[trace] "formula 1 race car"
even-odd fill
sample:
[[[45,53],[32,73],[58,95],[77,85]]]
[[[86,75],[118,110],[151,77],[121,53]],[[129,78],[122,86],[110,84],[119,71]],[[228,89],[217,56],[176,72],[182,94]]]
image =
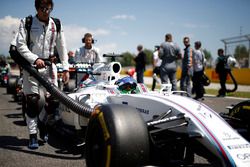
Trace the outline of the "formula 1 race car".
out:
[[[23,97],[23,92],[22,87],[23,83],[22,72],[20,69],[20,74],[18,75],[13,75],[8,78],[6,89],[7,94],[12,94],[14,99],[14,101],[19,102],[21,102]]]
[[[8,82],[9,74],[9,69],[6,67],[0,67],[0,85],[6,87]]]
[[[150,92],[145,85],[137,82],[131,77],[120,78],[121,66],[120,62],[113,62],[106,64],[100,64],[89,73],[90,77],[85,80],[84,86],[69,94],[65,94],[52,84],[47,81],[41,76],[27,63],[19,57],[13,59],[17,62],[22,62],[23,67],[32,75],[53,95],[59,99],[61,103],[59,112],[60,120],[66,125],[74,127],[74,129],[82,129],[87,128],[85,136],[86,148],[86,163],[88,167],[111,167],[155,166],[179,166],[192,165],[194,162],[194,155],[196,154],[208,160],[212,166],[225,167],[231,166],[244,167],[250,166],[250,143],[232,128],[220,115],[204,104],[191,98],[171,92],[171,87],[168,85],[163,85],[162,89],[158,92]]]

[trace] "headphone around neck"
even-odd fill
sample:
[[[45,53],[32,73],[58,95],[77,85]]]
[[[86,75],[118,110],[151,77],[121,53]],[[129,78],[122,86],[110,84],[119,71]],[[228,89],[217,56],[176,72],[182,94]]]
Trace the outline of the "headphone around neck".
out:
[[[82,43],[85,43],[85,38],[87,37],[91,37],[92,39],[92,44],[96,43],[95,42],[94,37],[93,39],[92,34],[88,33],[86,33],[82,39]]]

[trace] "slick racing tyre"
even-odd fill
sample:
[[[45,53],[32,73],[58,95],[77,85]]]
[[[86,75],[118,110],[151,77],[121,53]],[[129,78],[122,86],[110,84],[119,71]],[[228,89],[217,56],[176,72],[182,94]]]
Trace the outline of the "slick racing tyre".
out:
[[[149,138],[147,129],[146,124],[138,111],[134,108],[128,106],[122,105],[113,104],[111,105],[104,105],[99,107],[95,112],[90,119],[86,135],[86,162],[88,167],[121,167],[138,166],[146,163],[149,157]]]
[[[235,105],[229,112],[229,116],[230,116],[237,119],[237,123],[235,120],[235,122],[232,126],[236,128],[240,128],[245,127],[247,131],[247,136],[249,140],[250,138],[250,100],[245,100],[247,101],[243,101]],[[246,137],[245,135],[242,136]]]
[[[244,123],[246,123],[250,122],[250,100],[245,100],[247,101],[243,101],[237,104],[231,109],[230,108],[229,115],[230,116],[241,119]]]
[[[6,90],[7,90],[7,94],[15,94],[16,92],[15,93],[16,88],[17,78],[12,77],[8,79],[8,82]]]

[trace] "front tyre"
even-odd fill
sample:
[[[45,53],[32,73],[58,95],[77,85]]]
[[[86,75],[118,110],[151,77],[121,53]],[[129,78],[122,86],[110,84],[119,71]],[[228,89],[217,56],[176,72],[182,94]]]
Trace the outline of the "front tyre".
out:
[[[111,104],[107,105],[104,105],[98,108],[100,110],[91,117],[89,123],[86,136],[86,162],[88,167],[120,167],[137,166],[142,165],[146,163],[149,157],[149,140],[147,128],[145,122],[138,111],[134,108],[124,105]]]
[[[233,117],[234,118],[238,119],[238,120],[234,122],[236,123],[232,122],[231,121],[231,125],[235,128],[244,129],[245,127],[246,131],[246,134],[242,133],[240,134],[248,140],[250,140],[250,121],[249,123],[250,117],[250,100],[245,100],[235,105],[229,112],[229,116]]]

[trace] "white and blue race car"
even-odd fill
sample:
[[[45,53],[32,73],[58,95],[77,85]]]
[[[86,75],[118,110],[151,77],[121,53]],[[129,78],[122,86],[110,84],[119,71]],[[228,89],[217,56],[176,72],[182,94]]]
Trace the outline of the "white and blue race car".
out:
[[[85,136],[86,163],[88,167],[124,167],[147,166],[186,166],[193,165],[194,161],[194,155],[198,155],[208,160],[212,166],[225,167],[250,167],[250,143],[244,138],[234,129],[216,112],[206,105],[189,97],[177,94],[171,91],[170,85],[166,85],[158,92],[150,92],[145,85],[137,83],[132,77],[120,78],[121,66],[120,62],[110,62],[112,63],[94,65],[89,77],[81,85],[76,91],[67,95],[59,90],[54,86],[43,79],[42,76],[36,75],[35,70],[24,63],[23,67],[29,72],[53,95],[59,99],[61,104],[59,108],[59,120],[64,124],[78,130],[87,128]],[[22,61],[18,59],[15,61]]]
[[[90,119],[76,113],[65,105],[61,105],[60,115],[62,120],[65,124],[73,126],[77,129],[87,127],[86,140],[86,160],[88,166],[130,166],[147,165],[164,166],[185,165],[192,164],[194,160],[194,154],[204,157],[214,166],[250,166],[250,144],[220,117],[220,115],[204,104],[186,96],[182,96],[171,92],[171,87],[165,84],[159,92],[150,92],[145,85],[137,83],[133,78],[129,77],[120,78],[121,66],[119,62],[110,62],[112,63],[99,65],[92,72],[92,76],[88,78],[76,92],[67,95],[79,103],[85,105],[93,110]]]

